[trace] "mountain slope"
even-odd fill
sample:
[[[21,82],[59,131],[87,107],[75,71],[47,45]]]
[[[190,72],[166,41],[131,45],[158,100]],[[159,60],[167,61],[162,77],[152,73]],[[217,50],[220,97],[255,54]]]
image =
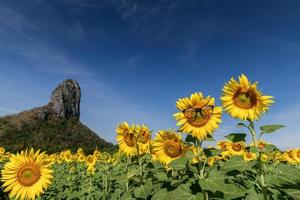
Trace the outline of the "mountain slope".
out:
[[[23,149],[32,147],[44,150],[50,153],[68,149],[75,151],[81,146],[87,154],[97,148],[104,151],[114,151],[115,147],[113,144],[107,142],[86,126],[80,122],[79,118],[80,114],[80,101],[81,93],[79,85],[76,81],[70,80],[66,80],[55,89],[51,96],[49,104],[41,107],[36,108],[13,115],[0,117],[0,146],[4,146],[8,151],[15,152]]]

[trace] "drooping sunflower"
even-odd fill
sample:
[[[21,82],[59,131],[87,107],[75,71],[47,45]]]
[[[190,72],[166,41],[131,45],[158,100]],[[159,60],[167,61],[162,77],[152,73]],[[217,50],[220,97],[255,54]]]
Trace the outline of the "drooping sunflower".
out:
[[[169,130],[159,130],[157,134],[152,143],[152,152],[160,162],[166,165],[167,165],[172,161],[184,155],[186,149],[185,148],[180,134],[176,133],[175,131]]]
[[[135,129],[134,125],[131,126],[131,128],[127,122],[123,122],[116,128],[117,135],[116,139],[117,139],[119,146],[119,150],[125,154],[130,157],[137,155],[137,138],[134,129]]]
[[[181,111],[174,114],[175,119],[178,121],[176,126],[180,126],[179,130],[183,132],[188,133],[200,140],[207,138],[208,136],[212,134],[214,130],[218,128],[221,121],[222,108],[214,106],[215,102],[214,98],[210,97],[204,97],[202,93],[195,93],[188,97],[178,99],[176,103],[176,107]]]
[[[2,171],[2,176],[1,181],[3,182],[4,192],[10,192],[9,197],[12,198],[16,198],[21,200],[28,199],[34,199],[42,194],[47,187],[51,184],[52,175],[52,171],[50,168],[50,162],[46,159],[47,157],[45,153],[40,153],[39,150],[35,152],[32,148],[30,151],[26,150],[16,154],[12,155],[8,163],[6,163]]]
[[[221,98],[223,106],[225,110],[231,117],[236,118],[243,120],[252,120],[250,121],[258,120],[261,116],[264,113],[268,110],[270,105],[274,102],[272,96],[263,96],[262,92],[257,88],[258,81],[252,84],[243,73],[239,78],[239,82],[232,78],[224,85],[223,90],[223,95]]]
[[[138,125],[135,130],[137,134],[137,139],[139,151],[140,156],[141,155],[145,153],[149,152],[150,148],[151,132],[148,127],[144,125],[140,126]]]

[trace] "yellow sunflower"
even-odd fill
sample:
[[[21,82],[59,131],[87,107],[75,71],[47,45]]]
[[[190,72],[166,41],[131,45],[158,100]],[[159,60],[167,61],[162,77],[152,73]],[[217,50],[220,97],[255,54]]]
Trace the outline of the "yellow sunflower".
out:
[[[243,153],[243,157],[245,161],[249,161],[257,159],[256,158],[256,154],[251,152],[246,151]]]
[[[300,149],[293,149],[292,152],[293,157],[295,161],[299,164],[300,164]]]
[[[119,147],[119,150],[125,154],[130,157],[137,155],[137,139],[134,130],[135,128],[133,124],[131,127],[130,127],[127,122],[124,122],[120,124],[116,130],[117,134],[116,140],[117,139]]]
[[[8,163],[6,163],[2,171],[2,176],[1,181],[3,182],[4,192],[10,192],[9,197],[23,200],[26,199],[35,199],[36,197],[41,195],[51,182],[52,176],[52,171],[50,168],[50,163],[46,159],[46,153],[40,153],[39,150],[35,152],[32,148],[30,151],[21,151],[21,153],[13,154],[10,159]]]
[[[267,162],[269,158],[269,156],[267,154],[263,153],[260,155],[260,160],[263,162]]]
[[[137,139],[139,150],[139,154],[141,155],[145,153],[148,153],[150,149],[151,132],[150,131],[148,127],[144,125],[140,126],[136,126]]]
[[[4,147],[0,147],[0,155],[3,155],[5,152],[5,148]]]
[[[227,146],[231,143],[228,141],[218,141],[216,145],[217,149],[220,149],[224,151],[228,150]]]
[[[183,156],[185,152],[185,148],[182,140],[181,135],[171,130],[160,130],[157,134],[152,143],[152,152],[160,162],[166,165],[167,165],[172,161]]]
[[[243,155],[245,148],[245,143],[243,142],[229,142],[227,146],[229,154],[232,155]]]
[[[184,98],[178,99],[176,103],[176,107],[181,111],[174,114],[175,119],[178,121],[176,126],[180,126],[179,130],[183,132],[189,133],[193,136],[200,140],[207,138],[208,136],[212,134],[214,130],[218,128],[221,121],[222,107],[214,107],[215,100],[209,96],[205,98],[202,93],[195,93],[190,96],[190,98],[186,97]]]
[[[223,106],[225,110],[228,114],[234,118],[237,118],[243,120],[258,120],[261,116],[264,113],[268,110],[270,105],[274,102],[272,96],[263,96],[261,90],[260,92],[257,88],[258,81],[252,84],[243,73],[239,78],[239,83],[232,77],[229,82],[224,85],[223,90],[223,95],[221,98]]]

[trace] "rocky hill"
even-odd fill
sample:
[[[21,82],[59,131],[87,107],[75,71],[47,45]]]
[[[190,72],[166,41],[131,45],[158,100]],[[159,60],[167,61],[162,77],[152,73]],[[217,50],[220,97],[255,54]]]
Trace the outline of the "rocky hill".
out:
[[[4,146],[9,151],[15,152],[25,148],[32,147],[50,152],[55,152],[67,149],[75,151],[81,146],[87,154],[91,152],[96,148],[106,151],[113,151],[116,147],[112,144],[107,142],[101,138],[94,132],[86,126],[80,122],[80,108],[81,90],[79,85],[76,81],[68,79],[63,82],[53,91],[48,104],[44,106],[39,107],[16,114],[2,117],[0,117],[0,146]]]

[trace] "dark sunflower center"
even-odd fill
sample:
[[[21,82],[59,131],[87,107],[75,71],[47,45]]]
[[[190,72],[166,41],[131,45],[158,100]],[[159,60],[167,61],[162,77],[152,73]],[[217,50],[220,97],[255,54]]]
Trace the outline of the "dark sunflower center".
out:
[[[232,149],[235,151],[241,151],[242,149],[242,145],[240,144],[232,144]]]
[[[173,140],[169,140],[167,141],[166,141],[164,150],[165,154],[172,158],[174,158],[180,156],[182,152],[182,147],[179,141]]]
[[[132,147],[136,144],[136,139],[133,133],[125,133],[124,136],[124,140],[127,146]]]
[[[249,109],[256,105],[257,101],[257,96],[256,92],[252,89],[251,88],[247,90],[245,90],[239,89],[235,94],[233,98],[234,104],[238,107],[245,109]]]
[[[227,143],[224,142],[220,143],[220,146],[222,150],[226,150],[227,145],[225,144]]]
[[[258,146],[260,149],[264,149],[266,145],[265,143],[261,142],[260,143],[259,141]]]
[[[21,185],[26,186],[31,186],[37,182],[40,178],[41,174],[39,167],[35,164],[31,163],[30,164],[26,164],[22,166],[19,170],[17,174],[18,181]]]
[[[298,150],[297,153],[297,157],[300,158],[300,150]]]
[[[246,158],[251,159],[253,157],[251,153],[247,152],[246,154]]]
[[[150,137],[149,133],[145,131],[145,132],[142,133],[140,137],[140,142],[144,144],[147,144],[145,143],[149,142]]]

